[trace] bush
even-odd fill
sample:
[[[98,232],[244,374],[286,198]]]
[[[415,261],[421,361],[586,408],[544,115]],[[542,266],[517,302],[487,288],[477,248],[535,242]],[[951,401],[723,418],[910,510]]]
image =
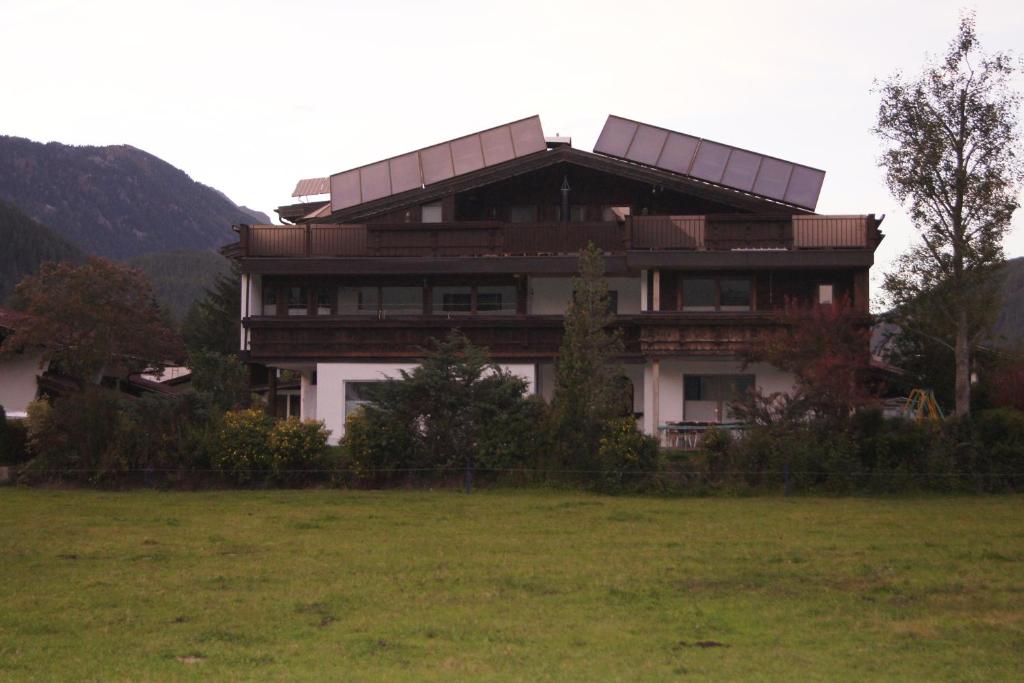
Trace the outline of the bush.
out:
[[[276,422],[270,433],[268,443],[269,466],[270,476],[276,481],[289,484],[296,484],[306,482],[325,474],[324,470],[329,469],[327,461],[329,431],[325,427],[323,422],[292,418]]]
[[[119,425],[120,399],[110,392],[98,389],[89,390],[60,397],[52,403],[44,400],[31,403],[27,410],[28,448],[32,458],[23,471],[30,480],[37,477],[82,480],[97,480],[104,474],[104,465],[108,460],[108,452],[115,442]]]
[[[268,443],[274,420],[262,410],[256,409],[227,412],[222,416],[215,443],[215,449],[210,463],[225,476],[239,483],[246,483],[265,478],[268,473]]]
[[[212,463],[226,478],[241,484],[264,481],[293,484],[311,479],[318,469],[323,467],[329,433],[320,422],[308,421],[304,422],[294,419],[277,421],[258,408],[224,413],[217,435]]]
[[[597,457],[600,469],[596,482],[598,489],[607,492],[636,491],[649,485],[656,480],[659,468],[659,449],[657,440],[640,432],[634,418],[626,417],[610,420],[605,427],[605,432],[599,442]]]

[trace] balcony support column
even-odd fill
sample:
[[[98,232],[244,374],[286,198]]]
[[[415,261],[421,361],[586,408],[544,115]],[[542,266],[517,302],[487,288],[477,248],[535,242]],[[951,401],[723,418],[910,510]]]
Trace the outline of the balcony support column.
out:
[[[653,272],[652,285],[653,292],[652,293],[652,310],[656,312],[660,311],[660,296],[661,292],[660,279],[660,270],[656,268]]]
[[[644,269],[640,271],[641,297],[640,308],[641,312],[648,312],[648,271]]]

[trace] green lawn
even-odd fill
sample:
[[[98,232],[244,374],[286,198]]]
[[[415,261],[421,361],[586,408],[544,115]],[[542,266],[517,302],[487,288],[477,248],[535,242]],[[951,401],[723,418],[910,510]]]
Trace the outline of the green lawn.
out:
[[[169,493],[18,490],[0,488],[0,680],[142,680],[211,679],[324,680],[669,680],[673,679],[826,680],[1023,680],[1024,667],[1024,496],[884,499],[679,499],[619,498],[552,492],[362,492],[314,491]]]

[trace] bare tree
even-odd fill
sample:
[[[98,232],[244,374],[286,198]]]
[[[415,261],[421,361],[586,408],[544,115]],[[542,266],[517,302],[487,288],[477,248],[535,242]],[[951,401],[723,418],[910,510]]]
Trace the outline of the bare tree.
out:
[[[965,14],[943,60],[929,60],[920,75],[912,80],[897,72],[877,87],[881,97],[875,131],[887,147],[880,159],[890,191],[906,208],[921,239],[898,260],[894,271],[886,275],[883,287],[904,328],[945,340],[955,355],[956,412],[960,416],[970,413],[971,349],[989,330],[998,302],[997,265],[1003,261],[1002,241],[1019,203],[1019,190],[1024,177],[1018,123],[1021,97],[1011,83],[1020,66],[1008,53],[983,53],[976,36],[973,12]]]

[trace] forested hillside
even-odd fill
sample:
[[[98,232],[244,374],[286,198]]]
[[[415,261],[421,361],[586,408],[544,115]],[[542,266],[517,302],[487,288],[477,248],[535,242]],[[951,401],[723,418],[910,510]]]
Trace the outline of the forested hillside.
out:
[[[218,275],[226,273],[230,270],[230,262],[218,253],[207,251],[176,251],[141,255],[129,260],[129,264],[143,271],[151,281],[158,300],[170,311],[175,323],[180,323],[193,302],[200,298],[206,288],[211,286]]]
[[[1024,342],[1024,257],[1010,260],[1004,265],[1005,271],[1004,293],[1005,297],[1002,310],[996,323],[994,332],[997,342],[1005,345],[1016,346]]]
[[[148,153],[127,145],[101,147],[89,146],[70,146],[53,142],[44,144],[17,137],[0,136],[0,199],[16,205],[23,211],[87,253],[124,260],[145,253],[175,250],[213,250],[235,239],[230,225],[245,222],[269,223],[266,215],[235,204],[219,191],[193,180],[184,172]]]
[[[79,259],[83,256],[81,251],[58,236],[48,228],[33,220],[16,207],[0,200],[0,303],[6,301],[16,284],[27,275],[35,273],[42,262],[54,260]]]

